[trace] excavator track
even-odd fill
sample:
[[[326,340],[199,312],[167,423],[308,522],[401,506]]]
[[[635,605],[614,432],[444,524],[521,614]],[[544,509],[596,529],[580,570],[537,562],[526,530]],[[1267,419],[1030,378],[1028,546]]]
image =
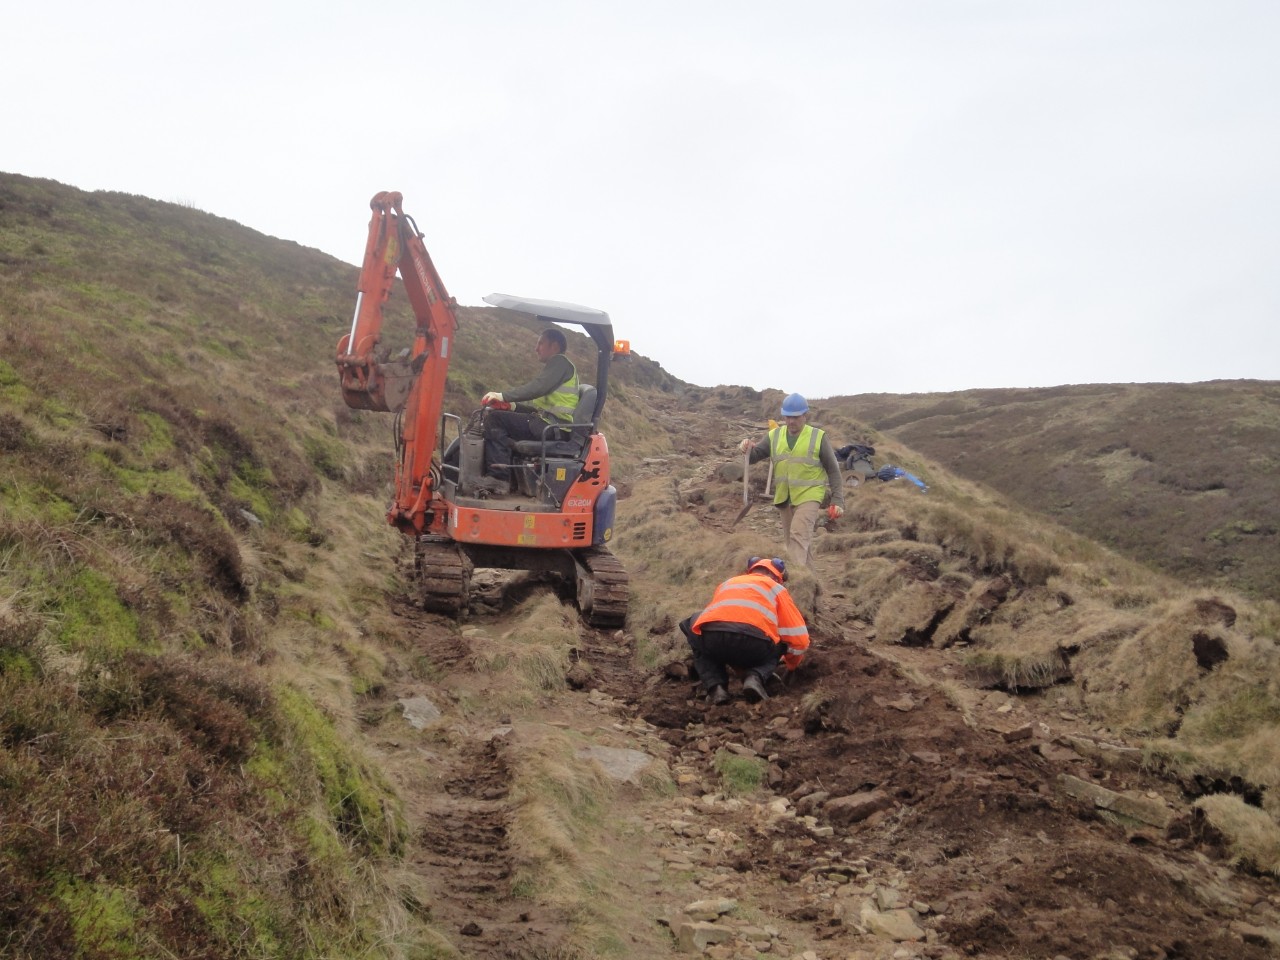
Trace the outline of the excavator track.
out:
[[[577,605],[585,621],[592,627],[602,628],[622,626],[625,621],[629,598],[629,578],[620,561],[605,547],[594,547],[573,553],[577,569]]]
[[[465,609],[468,601],[471,567],[458,544],[451,540],[421,535],[415,542],[414,563],[417,598],[424,609],[435,612],[456,614]]]

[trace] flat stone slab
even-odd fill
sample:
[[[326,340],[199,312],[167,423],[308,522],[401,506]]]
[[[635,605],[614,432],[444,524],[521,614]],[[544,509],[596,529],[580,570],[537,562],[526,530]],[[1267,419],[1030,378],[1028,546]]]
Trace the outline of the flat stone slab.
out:
[[[625,782],[638,783],[640,773],[654,760],[651,756],[641,751],[630,749],[591,745],[578,749],[577,754],[580,758],[594,760],[604,769],[605,773],[613,779]]]
[[[679,950],[683,953],[702,953],[710,945],[727,941],[732,938],[732,931],[726,927],[704,921],[692,921],[679,924],[675,931]]]
[[[1173,814],[1163,802],[1135,794],[1112,791],[1092,782],[1063,773],[1059,778],[1059,782],[1066,793],[1074,798],[1092,801],[1097,808],[1107,810],[1121,816],[1164,829],[1172,819]]]
[[[401,707],[406,721],[413,727],[420,730],[440,719],[442,715],[440,710],[431,700],[424,696],[417,696],[409,698],[403,698],[398,701]]]
[[[886,793],[879,790],[871,790],[829,800],[825,806],[824,811],[828,819],[834,823],[847,824],[859,822],[866,819],[875,813],[893,806],[893,799]]]

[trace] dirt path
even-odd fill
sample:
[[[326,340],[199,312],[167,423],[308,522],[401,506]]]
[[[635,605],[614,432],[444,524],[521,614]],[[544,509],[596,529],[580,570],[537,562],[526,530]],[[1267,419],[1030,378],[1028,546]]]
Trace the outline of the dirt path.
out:
[[[870,646],[843,598],[830,593],[813,625],[816,655],[785,690],[763,703],[712,708],[694,697],[688,679],[638,670],[626,632],[583,629],[569,679],[573,692],[524,716],[516,725],[554,722],[643,751],[667,766],[677,789],[673,796],[630,792],[616,815],[639,823],[620,884],[627,893],[625,935],[635,956],[666,956],[683,949],[716,957],[891,958],[1262,958],[1280,955],[1280,894],[1274,881],[1233,871],[1194,820],[1176,786],[1143,774],[1134,751],[1103,737],[1051,698],[1021,699],[962,687],[949,651]],[[511,897],[506,753],[512,726],[458,721],[429,750],[388,736],[382,744],[411,801],[412,870],[421,880],[424,908],[467,958],[556,957],[573,920]],[[404,613],[426,654],[460,677],[468,668],[445,631],[422,614]],[[756,760],[767,770],[761,790],[739,798],[724,796],[719,768],[727,756]],[[697,511],[711,536],[733,519],[735,493],[723,485]],[[673,410],[683,420],[691,449],[731,448],[732,436],[695,436],[704,416]],[[747,519],[766,533],[772,511],[758,506]],[[504,614],[492,606],[478,620],[505,627]],[[407,683],[383,694],[388,701],[416,688]]]

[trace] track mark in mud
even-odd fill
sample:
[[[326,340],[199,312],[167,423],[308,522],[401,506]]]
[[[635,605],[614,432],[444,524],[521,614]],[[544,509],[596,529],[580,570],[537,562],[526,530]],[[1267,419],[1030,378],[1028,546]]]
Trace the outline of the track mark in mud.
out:
[[[637,691],[637,678],[633,664],[633,646],[625,631],[594,629],[583,625],[579,632],[578,644],[570,652],[571,666],[566,678],[571,687],[581,690],[598,689],[616,699],[626,702],[633,701]]]
[[[418,838],[422,851],[418,863],[437,870],[449,871],[451,878],[445,895],[473,904],[477,895],[504,894],[512,869],[507,843],[506,811],[507,779],[497,740],[490,740],[467,768],[459,771],[445,785],[445,794],[432,798]]]
[[[488,727],[479,727],[457,716],[444,734],[407,745],[401,735],[388,736],[383,745],[406,794],[406,817],[411,833],[403,866],[418,879],[411,894],[433,927],[449,940],[459,956],[474,960],[532,960],[563,955],[572,933],[572,918],[516,894],[520,860],[509,840],[514,813],[510,796],[513,774],[519,759],[516,734],[505,718],[494,719]],[[416,654],[446,674],[458,689],[467,686],[472,675],[467,644],[459,642],[457,627],[449,617],[428,613],[402,597],[395,605]],[[387,689],[381,694],[388,704],[403,696],[420,694],[421,686],[405,678],[397,690]]]
[[[463,955],[474,960],[521,960],[556,955],[567,936],[569,923],[553,911],[515,897],[512,885],[516,862],[507,838],[511,814],[508,798],[510,784],[508,731],[501,727],[483,741],[448,758],[451,765],[441,791],[422,798],[418,808],[418,822],[408,866],[425,879],[431,892],[429,911],[433,922],[449,935]]]

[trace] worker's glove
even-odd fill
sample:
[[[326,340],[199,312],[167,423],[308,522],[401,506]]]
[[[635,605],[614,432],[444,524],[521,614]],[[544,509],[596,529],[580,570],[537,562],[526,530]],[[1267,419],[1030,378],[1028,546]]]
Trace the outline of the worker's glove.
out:
[[[748,438],[744,438],[738,445],[739,452],[747,453],[754,445],[752,441]]]
[[[482,405],[489,406],[498,403],[502,403],[504,398],[501,392],[490,392],[485,394],[482,399]]]
[[[844,508],[835,504],[833,504],[828,507],[827,512],[828,518],[833,521],[840,518],[844,512]]]

